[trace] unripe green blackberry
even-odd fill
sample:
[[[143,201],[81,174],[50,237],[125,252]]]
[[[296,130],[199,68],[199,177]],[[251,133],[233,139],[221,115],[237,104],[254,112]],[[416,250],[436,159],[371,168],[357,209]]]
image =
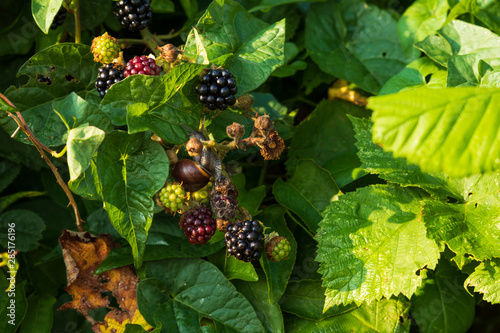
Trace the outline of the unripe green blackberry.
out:
[[[288,259],[288,256],[291,250],[291,245],[287,238],[280,236],[275,236],[269,240],[269,241],[266,245],[266,255],[268,259],[276,262],[281,260]]]
[[[159,194],[160,200],[164,207],[168,209],[172,212],[180,212],[180,210],[185,203],[186,199],[186,193],[180,184],[168,184],[161,189]]]
[[[190,199],[194,200],[200,203],[201,204],[205,204],[209,202],[209,194],[213,186],[213,182],[209,182],[206,186],[199,190],[195,192],[191,192],[189,193]]]
[[[106,31],[102,36],[96,37],[93,39],[91,49],[94,56],[94,62],[100,62],[105,64],[107,63],[111,63],[114,59],[118,57],[120,52],[120,48],[117,42],[116,38],[109,35]]]

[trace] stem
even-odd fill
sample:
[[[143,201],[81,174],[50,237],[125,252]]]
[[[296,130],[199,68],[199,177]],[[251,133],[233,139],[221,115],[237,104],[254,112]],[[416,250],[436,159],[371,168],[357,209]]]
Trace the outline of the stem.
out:
[[[164,43],[161,39],[153,35],[148,28],[146,28],[140,31],[140,32],[143,38],[144,42],[152,51],[156,56],[160,55],[160,53],[158,49],[157,48],[158,46],[162,46]]]
[[[44,151],[44,147],[31,131],[25,121],[20,112],[16,112],[16,114],[6,111],[9,117],[11,117],[17,124],[22,131],[26,134],[28,138],[34,145],[41,155],[41,156],[50,168],[54,174],[58,183],[64,191],[67,196],[69,200],[69,203],[72,207],[75,215],[77,228],[80,232],[84,231],[82,224],[83,220],[82,220],[76,203],[72,194],[67,185],[62,178],[59,173],[57,169],[47,156]],[[10,105],[15,108],[14,104],[6,97],[0,93],[0,97],[4,100]]]
[[[117,39],[118,44],[147,44],[145,40],[143,39]]]
[[[170,39],[174,38],[178,36],[182,33],[183,29],[180,29],[180,30],[174,33],[174,32],[168,34],[158,35],[157,34],[156,38],[161,39]]]
[[[75,2],[75,10],[73,14],[75,15],[75,43],[77,44],[81,44],[82,42],[82,34],[80,24],[80,7],[79,0],[74,0]]]
[[[268,161],[266,160],[264,160],[264,164],[261,170],[259,178],[257,187],[264,184],[265,177],[267,172],[268,165]]]

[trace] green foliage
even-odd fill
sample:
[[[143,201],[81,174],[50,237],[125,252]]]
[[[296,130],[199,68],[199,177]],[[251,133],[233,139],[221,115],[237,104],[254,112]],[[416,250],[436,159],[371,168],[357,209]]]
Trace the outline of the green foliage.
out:
[[[86,257],[103,285],[123,266],[133,265],[131,286],[122,275],[118,289],[139,306],[136,321],[125,321],[120,329],[129,332],[410,332],[498,332],[493,305],[500,303],[500,150],[498,110],[500,81],[500,4],[493,0],[352,0],[201,0],[152,0],[153,18],[148,29],[133,33],[123,31],[113,14],[114,4],[111,0],[78,0],[78,13],[70,11],[62,27],[49,29],[58,9],[69,4],[60,0],[5,0],[0,3],[0,18],[5,24],[0,33],[0,128],[0,316],[0,332],[92,331],[89,316],[100,322],[119,310],[120,296],[105,294],[111,302],[108,308],[90,309],[85,316],[75,310],[56,310],[72,299],[65,287],[75,279],[76,265],[58,243],[63,229],[110,235],[114,245],[97,263]],[[187,159],[186,143],[203,123],[204,145],[221,158],[223,172],[238,189],[236,218],[261,221],[267,241],[277,233],[292,245],[288,260],[269,261],[264,250],[258,262],[243,262],[227,254],[223,231],[218,230],[207,244],[190,244],[179,225],[181,214],[166,213],[157,204],[157,194],[167,181],[172,183],[172,153]],[[138,55],[154,56],[163,69],[160,76],[133,75],[112,85],[101,100],[95,86],[100,64],[94,62],[90,46],[93,38],[107,32],[118,39],[125,62]],[[204,110],[195,89],[207,69],[216,67],[228,68],[236,79],[238,103],[222,112]],[[157,49],[170,42],[181,50],[176,62],[168,64]],[[266,114],[283,142],[263,133],[254,124]],[[225,129],[236,121],[246,130],[234,143]],[[274,159],[264,160],[265,153],[282,144],[284,150]],[[6,321],[11,303],[15,303],[15,322]],[[7,290],[15,277],[15,290]]]

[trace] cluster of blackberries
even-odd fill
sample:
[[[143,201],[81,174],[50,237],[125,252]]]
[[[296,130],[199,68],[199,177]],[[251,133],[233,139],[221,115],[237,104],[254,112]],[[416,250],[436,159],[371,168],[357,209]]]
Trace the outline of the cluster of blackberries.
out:
[[[224,110],[228,107],[234,105],[236,101],[235,95],[237,92],[236,82],[232,73],[224,69],[211,69],[208,73],[200,78],[200,84],[196,86],[196,91],[199,95],[199,101],[211,110],[219,109],[220,110]]]
[[[54,18],[52,23],[50,27],[50,29],[55,29],[64,23],[64,21],[67,15],[67,10],[63,7],[61,6],[58,12]]]
[[[102,99],[104,97],[110,87],[114,84],[124,79],[124,75],[123,70],[117,69],[119,68],[114,67],[114,64],[110,63],[99,68],[99,73],[95,85]]]
[[[155,59],[144,56],[137,56],[130,60],[127,64],[124,73],[125,78],[131,75],[140,74],[155,76],[160,75],[162,69],[156,63]]]
[[[216,222],[210,209],[202,206],[199,206],[188,211],[181,216],[180,225],[183,230],[186,237],[188,237],[188,241],[192,244],[205,244],[212,237],[215,232],[216,228]]]
[[[46,77],[42,75],[42,76],[39,77],[38,80],[40,83],[45,83],[50,86],[52,84],[52,80],[51,80],[50,76],[46,76]]]
[[[225,235],[225,243],[227,247],[227,252],[231,255],[235,256],[238,259],[247,262],[260,259],[264,250],[264,239],[263,228],[257,220],[251,221],[249,220],[244,222],[238,221],[228,226],[227,227]]]
[[[131,31],[137,31],[145,29],[149,23],[152,16],[151,5],[150,7],[151,0],[121,0],[116,3],[116,10],[115,15],[121,24],[122,28]]]

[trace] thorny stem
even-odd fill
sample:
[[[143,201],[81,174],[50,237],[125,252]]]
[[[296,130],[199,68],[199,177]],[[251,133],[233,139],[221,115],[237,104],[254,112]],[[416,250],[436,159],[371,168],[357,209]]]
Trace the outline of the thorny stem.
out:
[[[80,15],[79,4],[79,0],[75,0],[74,19],[75,17],[75,43],[77,44],[81,44],[81,32]]]
[[[26,123],[20,112],[16,112],[16,114],[6,111],[9,117],[10,117],[16,122],[18,126],[27,136],[29,140],[33,143],[35,147],[39,152],[44,160],[51,169],[55,176],[58,183],[64,191],[67,196],[69,200],[69,204],[72,206],[76,219],[76,224],[79,232],[83,232],[84,230],[82,224],[84,222],[81,218],[77,205],[72,194],[67,185],[62,178],[59,173],[57,169],[47,156],[44,151],[44,147],[48,149],[48,148],[41,144],[39,140],[33,134]],[[15,108],[14,104],[10,101],[7,97],[0,93],[0,97],[11,106]]]

